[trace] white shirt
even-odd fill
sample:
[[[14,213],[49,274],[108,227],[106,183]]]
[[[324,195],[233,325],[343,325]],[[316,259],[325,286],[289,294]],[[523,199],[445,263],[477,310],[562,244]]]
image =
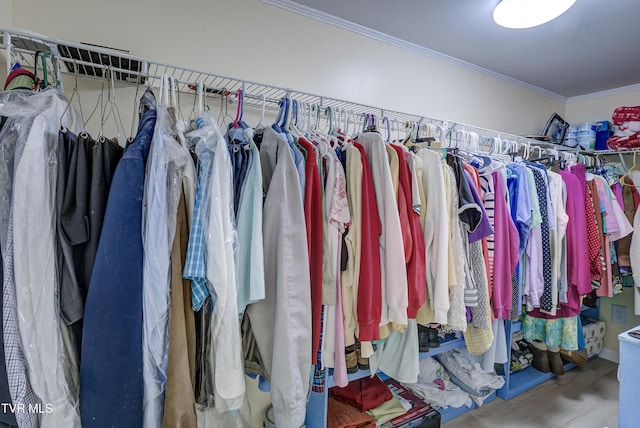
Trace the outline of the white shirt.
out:
[[[197,152],[205,149],[211,151],[213,155],[210,189],[211,194],[209,212],[209,219],[204,221],[206,271],[211,293],[215,301],[211,318],[210,336],[212,353],[208,359],[212,361],[215,408],[220,412],[241,409],[246,389],[239,319],[237,313],[237,281],[234,251],[236,244],[236,232],[233,219],[233,175],[232,166],[225,139],[220,132],[214,119],[209,115],[199,117],[201,125],[198,129],[188,134],[188,138],[198,141]]]
[[[434,316],[434,322],[447,325],[447,314],[449,310],[449,278],[448,263],[450,239],[449,232],[450,228],[445,189],[444,174],[441,162],[441,156],[437,153],[425,149],[419,151],[419,156],[422,161],[422,176],[425,199],[422,210],[426,210],[424,232],[427,288],[429,300]]]

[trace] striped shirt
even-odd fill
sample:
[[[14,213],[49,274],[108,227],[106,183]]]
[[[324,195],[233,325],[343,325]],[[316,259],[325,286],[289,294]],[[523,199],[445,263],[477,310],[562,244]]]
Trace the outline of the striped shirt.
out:
[[[210,187],[213,157],[213,152],[206,147],[197,147],[198,155],[198,177],[194,210],[194,214],[191,227],[184,270],[183,277],[192,281],[192,308],[196,311],[200,310],[206,298],[210,293],[210,284],[206,277],[205,237],[204,230],[204,221],[209,218],[211,191]]]

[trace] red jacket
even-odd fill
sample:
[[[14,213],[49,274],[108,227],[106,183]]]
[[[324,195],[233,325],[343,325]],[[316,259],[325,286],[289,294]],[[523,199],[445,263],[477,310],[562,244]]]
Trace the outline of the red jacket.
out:
[[[379,241],[382,231],[382,226],[377,207],[373,181],[367,156],[363,146],[357,142],[353,145],[360,151],[363,167],[362,190],[362,207],[361,256],[357,302],[357,316],[359,328],[358,339],[362,341],[371,341],[379,339],[379,324],[381,319],[382,303],[382,290]]]
[[[307,153],[305,168],[305,188],[304,209],[310,269],[311,297],[312,339],[312,364],[316,365],[318,352],[320,344],[322,301],[322,227],[322,202],[321,183],[318,165],[313,144],[301,137],[298,142],[306,149]]]
[[[402,225],[403,229],[407,229],[409,233],[408,238],[404,241],[407,271],[408,291],[408,302],[407,315],[409,319],[415,319],[419,309],[426,301],[426,272],[425,245],[420,220],[420,216],[413,208],[411,175],[404,148],[391,144],[399,158],[399,172],[398,203],[402,221],[406,218],[407,223]],[[402,218],[405,212],[406,217]]]

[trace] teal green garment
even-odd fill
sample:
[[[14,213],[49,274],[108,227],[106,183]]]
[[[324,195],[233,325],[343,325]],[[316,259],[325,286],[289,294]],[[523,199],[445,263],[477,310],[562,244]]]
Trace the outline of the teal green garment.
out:
[[[528,181],[530,188],[530,193],[532,205],[532,213],[531,217],[530,230],[536,226],[542,224],[542,216],[540,208],[539,201],[537,195],[538,193],[535,184],[533,173],[528,167],[527,169],[527,173],[529,177]]]
[[[565,318],[547,319],[536,318],[524,313],[522,319],[522,328],[524,332],[524,338],[528,341],[538,340],[543,342],[549,347],[560,347],[567,350],[578,350],[578,323],[577,316]]]
[[[253,130],[245,128],[245,133],[250,144],[253,160],[246,176],[239,203],[237,219],[237,248],[235,252],[238,281],[238,312],[240,316],[244,313],[246,306],[257,301],[264,299],[265,295],[262,220],[263,190],[262,173],[259,150],[253,141]]]
[[[393,396],[393,398],[377,407],[366,412],[370,416],[375,420],[377,425],[379,426],[399,416],[404,415],[407,411],[402,405],[396,396]]]

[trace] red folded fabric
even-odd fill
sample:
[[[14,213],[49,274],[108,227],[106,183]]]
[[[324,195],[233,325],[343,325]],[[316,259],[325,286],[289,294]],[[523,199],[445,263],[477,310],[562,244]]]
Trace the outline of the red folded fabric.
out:
[[[355,407],[342,403],[331,397],[328,398],[327,415],[327,428],[375,428],[376,426],[375,420],[365,413],[358,411]]]
[[[635,121],[640,121],[640,106],[624,107],[615,108],[612,119],[615,125],[620,125],[626,122]]]
[[[344,388],[335,387],[330,389],[330,394],[336,399],[344,403],[355,407],[360,411],[367,411],[377,407],[383,403],[392,399],[394,397],[385,384],[376,376],[372,378],[362,378],[351,382]]]
[[[614,136],[610,137],[607,141],[607,146],[612,150],[636,148],[640,147],[640,132],[628,136],[622,137]]]

